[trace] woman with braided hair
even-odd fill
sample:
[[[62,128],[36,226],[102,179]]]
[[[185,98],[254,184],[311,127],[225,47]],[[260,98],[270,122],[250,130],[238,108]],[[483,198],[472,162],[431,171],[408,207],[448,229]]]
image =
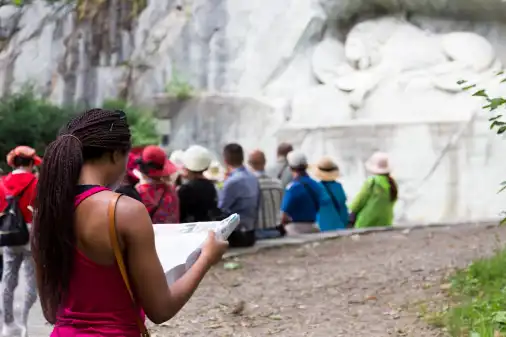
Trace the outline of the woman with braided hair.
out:
[[[127,196],[119,196],[111,190],[123,177],[131,144],[129,126],[124,112],[92,109],[73,119],[63,128],[55,141],[50,144],[46,150],[39,178],[32,243],[32,250],[36,265],[37,281],[43,312],[47,320],[55,326],[52,336],[138,336],[146,333],[144,325],[144,312],[154,323],[161,323],[173,317],[187,302],[210,267],[220,260],[227,247],[227,242],[218,241],[211,233],[199,258],[190,270],[169,288],[155,249],[153,228],[149,214],[142,203]]]

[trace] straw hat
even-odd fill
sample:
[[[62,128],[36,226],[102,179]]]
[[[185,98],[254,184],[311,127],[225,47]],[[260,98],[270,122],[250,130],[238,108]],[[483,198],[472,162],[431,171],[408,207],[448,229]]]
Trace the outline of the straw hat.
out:
[[[375,152],[368,160],[365,165],[365,166],[367,170],[368,171],[373,174],[387,174],[391,172],[391,167],[390,167],[388,154],[387,154],[383,152]]]
[[[225,175],[224,170],[220,163],[217,161],[212,161],[208,169],[204,173],[204,175],[207,179],[215,181],[221,181],[225,179]]]
[[[41,165],[42,161],[42,160],[36,153],[35,149],[32,148],[28,146],[17,146],[17,147],[10,151],[7,156],[7,164],[12,167],[14,167],[14,159],[17,157],[21,157],[34,160],[33,161],[33,165],[37,166]]]
[[[201,146],[197,145],[193,145],[188,148],[184,153],[182,158],[183,166],[188,170],[194,172],[202,172],[208,169],[211,163],[211,156],[209,151],[205,148]]]
[[[322,158],[318,161],[316,165],[312,165],[311,170],[314,177],[322,181],[335,181],[339,176],[339,169],[337,165],[331,158],[326,156]]]

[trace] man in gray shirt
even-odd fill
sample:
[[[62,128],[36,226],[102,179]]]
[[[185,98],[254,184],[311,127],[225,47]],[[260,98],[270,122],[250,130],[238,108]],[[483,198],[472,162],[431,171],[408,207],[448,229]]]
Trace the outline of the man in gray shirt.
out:
[[[279,179],[281,181],[283,189],[292,181],[292,176],[290,168],[288,164],[287,157],[289,152],[293,151],[293,145],[286,143],[280,143],[277,149],[277,159],[276,163],[267,169],[267,173],[270,177]]]

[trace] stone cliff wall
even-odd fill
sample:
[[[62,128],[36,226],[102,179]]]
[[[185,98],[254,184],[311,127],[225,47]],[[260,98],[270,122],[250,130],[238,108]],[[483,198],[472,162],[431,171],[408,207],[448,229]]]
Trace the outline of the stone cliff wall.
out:
[[[489,132],[479,117],[481,102],[455,84],[462,78],[496,93],[503,92],[496,75],[506,61],[506,4],[499,0],[289,0],[266,1],[214,0],[151,0],[135,22],[128,24],[121,21],[115,11],[108,9],[95,21],[78,23],[71,6],[64,4],[47,5],[44,0],[36,0],[21,8],[0,4],[0,95],[30,83],[43,95],[58,103],[82,102],[96,106],[109,97],[120,97],[159,107],[159,115],[172,115],[171,145],[181,148],[198,141],[218,152],[227,141],[240,141],[248,150],[259,146],[267,150],[271,159],[278,139],[292,139],[301,144],[313,160],[326,151],[336,156],[346,174],[344,178],[351,194],[365,177],[360,164],[375,148],[391,152],[404,195],[415,185],[419,196],[411,204],[408,218],[430,217],[426,220],[495,216],[505,198],[501,195],[490,199],[461,196],[469,190],[492,196],[505,168],[500,158],[506,144],[496,137],[485,140],[478,132]],[[162,95],[175,74],[194,88],[198,96],[180,104],[171,104]],[[436,145],[459,134],[458,125],[469,122],[468,132],[440,156]],[[393,136],[368,134],[375,124],[392,131]],[[430,166],[437,172],[424,178]],[[441,192],[441,198],[434,197],[433,188]],[[480,163],[488,163],[481,172],[477,168]],[[444,135],[437,135],[441,122]]]

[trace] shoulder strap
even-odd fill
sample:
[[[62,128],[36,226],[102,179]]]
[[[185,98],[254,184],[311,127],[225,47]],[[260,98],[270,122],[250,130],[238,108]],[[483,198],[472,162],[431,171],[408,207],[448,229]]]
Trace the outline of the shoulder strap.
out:
[[[169,187],[166,185],[165,184],[164,190],[161,195],[159,199],[158,203],[149,213],[151,218],[155,215],[161,205]]]
[[[288,164],[286,161],[285,163],[280,170],[277,176],[278,179],[281,179],[283,174],[285,170],[288,166]]]
[[[116,229],[115,215],[116,207],[118,201],[122,194],[114,194],[108,205],[108,213],[109,231],[110,241],[112,246],[116,261],[118,265],[122,278],[127,289],[129,293],[133,304],[134,310],[138,310],[138,306],[137,306],[131,286],[129,280],[121,249],[120,247]],[[149,337],[149,333],[145,325],[140,316],[136,312],[136,322],[139,328],[141,336],[145,337]]]
[[[315,207],[317,212],[320,208],[320,206],[319,199],[315,191],[306,183],[300,180],[299,181],[310,195],[310,196],[313,201]]]
[[[36,178],[34,176],[27,185],[20,191],[18,195],[16,195],[16,198],[19,199],[21,198],[28,188],[32,185],[33,181],[35,181]]]
[[[326,190],[331,199],[334,206],[339,216],[341,216],[341,213],[339,205],[336,199],[329,186],[324,182],[322,182],[322,184]]]

